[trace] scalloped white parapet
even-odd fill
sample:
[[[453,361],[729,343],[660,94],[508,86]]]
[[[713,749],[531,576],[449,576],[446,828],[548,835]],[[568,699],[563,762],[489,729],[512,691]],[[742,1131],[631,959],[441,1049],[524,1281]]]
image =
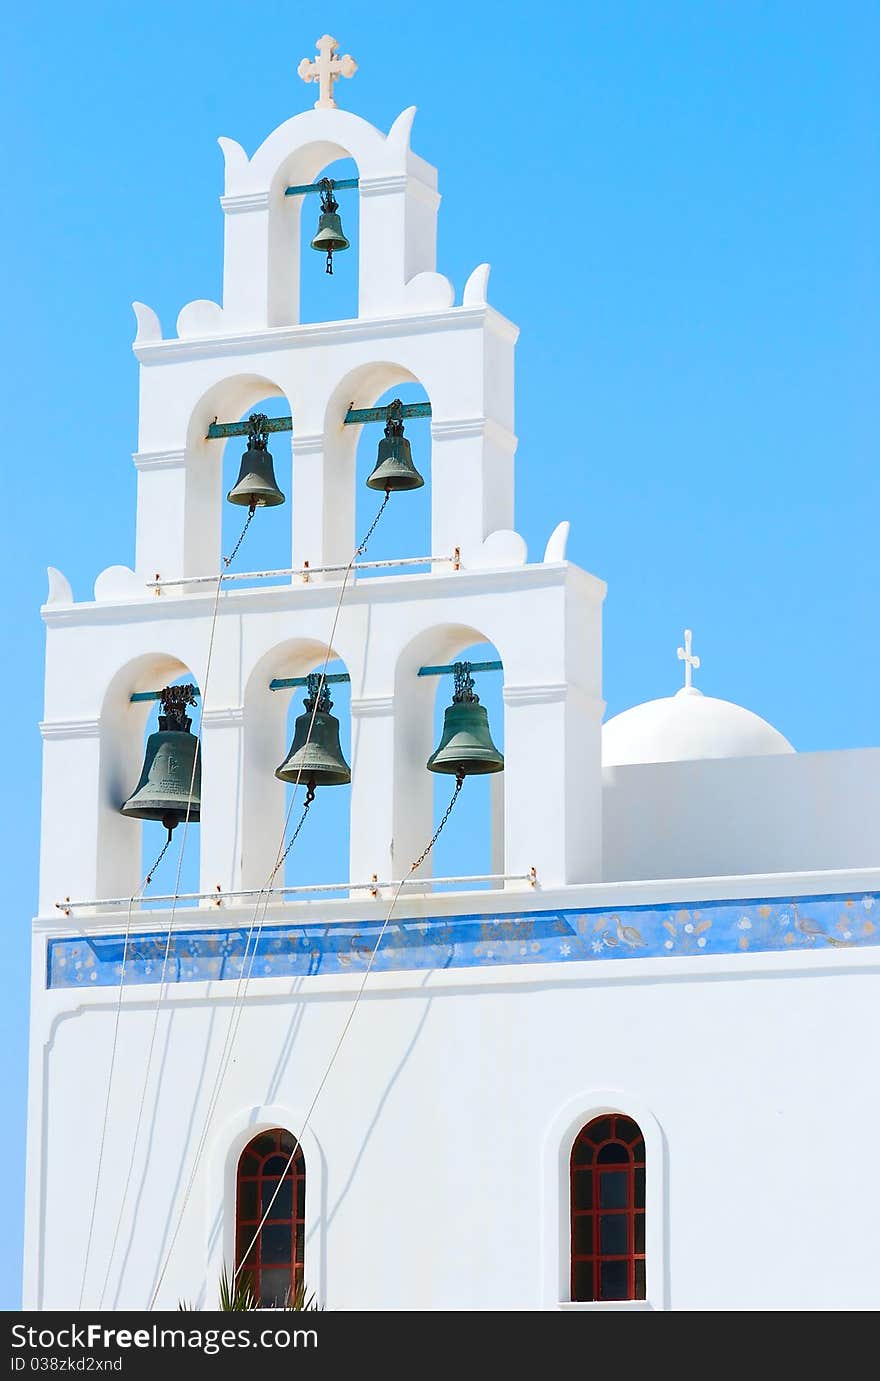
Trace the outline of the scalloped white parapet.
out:
[[[72,589],[69,582],[62,572],[50,565],[47,569],[48,583],[48,590],[46,604],[50,605],[74,603]]]
[[[216,302],[206,299],[197,299],[185,305],[178,314],[176,326],[178,338],[198,338],[221,334],[227,329],[222,307]]]
[[[443,310],[452,306],[454,301],[454,289],[450,280],[440,273],[432,272],[422,272],[405,284],[403,305],[406,310],[415,312]]]
[[[565,561],[567,544],[570,531],[570,524],[569,520],[563,520],[556,527],[551,534],[546,545],[543,559],[544,563],[555,563]]]
[[[486,305],[490,266],[487,262],[477,266],[470,275],[465,285],[462,301],[463,306],[469,307]]]
[[[144,598],[145,592],[144,582],[128,567],[121,565],[113,565],[100,572],[94,582],[94,599],[99,602],[120,601]]]
[[[468,569],[494,569],[524,566],[527,559],[527,545],[524,538],[514,530],[498,529],[488,535],[481,546],[469,556],[467,563]]]
[[[220,135],[217,142],[224,156],[225,178],[227,193],[232,185],[243,174],[249,163],[248,155],[242,145],[230,138]]]
[[[137,330],[134,344],[139,345],[162,340],[162,329],[158,315],[150,306],[135,300],[132,304],[137,324]]]
[[[270,133],[250,159],[240,144],[226,137],[218,139],[225,161],[225,198],[269,192],[275,186],[311,183],[328,161],[348,155],[357,163],[359,176],[368,180],[411,171],[429,186],[436,188],[436,171],[410,150],[410,138],[416,107],[411,105],[397,117],[387,135],[356,114],[342,109],[311,109],[291,117]]]

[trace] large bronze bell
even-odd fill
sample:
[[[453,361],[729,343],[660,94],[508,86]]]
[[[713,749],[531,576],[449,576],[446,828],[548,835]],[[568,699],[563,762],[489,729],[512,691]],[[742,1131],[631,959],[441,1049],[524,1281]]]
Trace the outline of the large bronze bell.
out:
[[[248,446],[243,456],[237,482],[227,495],[229,503],[250,508],[276,506],[285,503],[285,496],[278,486],[275,478],[272,455],[268,450],[268,417],[263,414],[252,414],[248,419]]]
[[[397,398],[390,406],[384,437],[379,444],[377,462],[366,482],[371,489],[389,492],[413,490],[423,486],[425,481],[412,462],[410,441],[404,436],[401,401]]]
[[[312,249],[325,253],[327,257],[325,272],[332,275],[333,271],[332,260],[333,254],[344,250],[350,247],[350,242],[345,238],[342,228],[341,218],[338,214],[338,204],[333,195],[333,182],[326,178],[321,181],[321,211],[317,232],[311,243]]]
[[[317,672],[309,675],[304,710],[296,719],[292,746],[285,760],[275,771],[275,776],[283,781],[293,783],[302,782],[310,791],[319,786],[347,784],[351,781],[350,769],[343,756],[339,738],[340,728],[338,719],[330,713],[332,706],[326,683],[321,686],[321,679]]]
[[[492,741],[486,710],[475,693],[469,662],[454,663],[455,689],[452,702],[445,711],[443,730],[440,743],[426,764],[429,770],[459,777],[500,772],[504,767],[504,758]]]
[[[148,737],[141,776],[134,791],[121,808],[121,813],[127,817],[161,821],[169,833],[182,821],[198,822],[200,818],[201,765],[198,739],[190,733],[191,720],[186,713],[186,706],[196,704],[196,688],[192,685],[165,687],[160,696],[164,713],[158,716],[159,729]]]

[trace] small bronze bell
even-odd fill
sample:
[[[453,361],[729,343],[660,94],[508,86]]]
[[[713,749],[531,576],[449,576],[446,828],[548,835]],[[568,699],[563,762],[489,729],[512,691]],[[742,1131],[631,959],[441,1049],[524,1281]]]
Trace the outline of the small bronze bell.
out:
[[[452,702],[445,711],[443,730],[440,743],[427,762],[428,769],[435,772],[458,776],[485,774],[503,771],[505,760],[492,741],[486,710],[475,693],[469,662],[458,662],[454,664],[455,688]]]
[[[412,461],[410,441],[404,436],[401,400],[396,399],[389,406],[389,412],[384,438],[379,442],[377,462],[366,482],[371,489],[389,492],[413,490],[424,486],[424,480]]]
[[[134,791],[121,808],[121,813],[128,817],[160,821],[170,833],[184,819],[197,823],[200,817],[201,768],[198,739],[190,733],[191,720],[186,713],[186,706],[196,704],[196,687],[191,685],[165,687],[160,697],[164,712],[158,719],[159,729],[148,737],[141,776]]]
[[[350,242],[345,238],[342,228],[341,218],[338,214],[338,203],[333,195],[333,181],[326,178],[321,181],[321,211],[317,232],[311,243],[311,247],[327,256],[325,273],[333,274],[332,255],[350,247]]]
[[[347,784],[351,781],[350,769],[343,756],[339,739],[340,728],[338,719],[330,713],[332,706],[326,683],[319,689],[321,678],[316,672],[308,675],[308,684],[303,713],[298,716],[295,722],[293,742],[289,754],[275,772],[275,776],[286,782],[301,782],[311,790],[319,786]]]
[[[276,506],[285,503],[285,496],[278,486],[275,478],[272,454],[267,450],[268,432],[268,417],[263,414],[252,414],[248,419],[248,446],[243,456],[237,482],[227,495],[229,503],[250,508]]]

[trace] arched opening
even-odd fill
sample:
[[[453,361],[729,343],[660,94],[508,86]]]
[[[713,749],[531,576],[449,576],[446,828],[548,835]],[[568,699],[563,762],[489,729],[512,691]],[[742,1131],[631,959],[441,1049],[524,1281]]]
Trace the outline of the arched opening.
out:
[[[306,1166],[302,1150],[291,1133],[279,1127],[260,1133],[249,1142],[239,1158],[236,1180],[236,1270],[241,1270],[241,1277],[249,1280],[260,1308],[288,1308],[302,1289],[304,1278]]]
[[[303,202],[300,219],[300,323],[353,319],[358,317],[359,253],[359,193],[357,188],[333,190],[344,235],[350,247],[332,255],[332,274],[325,271],[325,255],[312,248],[311,243],[318,229],[321,206],[321,193],[307,193],[299,199]],[[359,177],[357,166],[352,158],[341,157],[324,166],[310,181],[316,183],[327,177],[335,183]]]
[[[406,367],[393,361],[378,360],[350,372],[336,385],[326,405],[323,434],[324,493],[334,501],[325,504],[323,549],[332,561],[347,562],[358,544],[362,542],[383,501],[383,491],[369,488],[366,483],[376,464],[379,444],[384,434],[384,422],[343,423],[350,409],[359,410],[385,406],[398,397],[404,402],[426,402],[426,389]],[[364,560],[391,560],[406,556],[428,556],[431,548],[431,448],[430,419],[405,419],[405,434],[411,443],[413,463],[426,482],[422,488],[393,493],[365,553]],[[396,568],[385,568],[373,573],[388,576]]]
[[[268,296],[268,325],[273,326],[354,318],[358,316],[359,189],[333,189],[345,237],[351,247],[333,256],[333,274],[327,274],[321,255],[309,246],[317,230],[322,205],[319,191],[286,195],[286,188],[316,185],[325,175],[335,182],[359,177],[359,169],[346,148],[333,142],[321,141],[296,148],[274,171],[269,189]]]
[[[406,557],[431,555],[431,425],[429,416],[405,419],[403,432],[410,443],[413,464],[425,482],[422,488],[393,493],[371,540],[364,560],[394,560]],[[376,466],[379,445],[384,436],[384,424],[377,422],[362,425],[358,439],[355,469],[356,540],[360,542],[375,517],[384,497],[382,491],[368,488],[367,481]],[[420,383],[401,381],[387,388],[373,401],[366,404],[354,399],[355,407],[386,407],[396,399],[405,404],[426,402],[424,389]],[[364,571],[364,576],[387,576],[409,568],[391,568]],[[426,566],[412,568],[415,572],[430,569]]]
[[[281,869],[275,868],[302,816],[308,785],[304,771],[298,781],[281,781],[274,773],[289,758],[297,732],[297,720],[306,717],[299,736],[299,747],[303,746],[313,714],[304,704],[311,691],[306,682],[310,673],[320,673],[329,650],[315,639],[295,639],[269,650],[256,664],[245,689],[242,815],[242,887],[265,887],[274,873],[274,885],[302,886],[346,881],[348,877],[350,786],[318,784],[304,825]],[[325,686],[333,705],[328,712],[339,724],[339,750],[346,764],[351,764],[350,687],[347,680],[329,680]],[[315,715],[310,745],[336,748]],[[327,678],[347,676],[347,666],[331,649],[327,664]]]
[[[100,726],[100,797],[98,831],[98,896],[136,895],[146,874],[167,841],[167,830],[160,820],[123,815],[121,808],[137,790],[147,763],[151,736],[160,733],[159,717],[164,707],[151,693],[168,687],[199,684],[196,676],[178,659],[164,654],[147,654],[122,668],[113,679],[105,697]],[[151,895],[199,891],[199,823],[193,801],[189,824],[176,823],[171,841],[152,877],[143,905],[149,905]],[[152,780],[167,800],[180,800],[170,782],[185,783],[181,808],[183,815],[193,779],[192,766],[196,760],[196,750],[182,756],[173,746],[169,755],[161,759],[152,754],[155,768]],[[190,722],[188,737],[197,742],[201,725],[201,695],[196,696],[196,703],[185,707],[185,716]]]
[[[208,436],[212,423],[245,423],[251,413],[262,412],[271,417],[290,416],[292,409],[282,389],[271,379],[250,374],[228,377],[209,389],[194,407],[187,430],[186,456],[185,575],[209,576],[223,571],[223,555],[230,555],[242,531],[249,510],[226,502],[226,495],[238,479],[241,460],[247,446],[247,435],[225,438]],[[254,519],[231,570],[284,569],[291,565],[291,519],[292,465],[291,432],[271,433],[268,439],[278,486],[287,500],[276,508],[260,507],[255,511]]]
[[[395,680],[394,814],[395,875],[403,876],[428,842],[450,802],[455,783],[454,776],[428,771],[427,761],[441,742],[446,709],[451,704],[455,687],[453,674],[419,676],[420,667],[452,666],[456,661],[493,662],[502,660],[496,648],[479,630],[462,625],[442,625],[421,634],[406,647],[397,664]],[[450,820],[418,874],[424,876],[467,876],[503,873],[504,863],[504,771],[467,776]],[[503,671],[474,672],[474,691],[487,712],[491,741],[504,754]]]
[[[645,1231],[646,1165],[644,1137],[636,1122],[622,1114],[610,1113],[592,1119],[576,1136],[570,1158],[571,1301],[628,1300],[646,1298],[646,1242]]]

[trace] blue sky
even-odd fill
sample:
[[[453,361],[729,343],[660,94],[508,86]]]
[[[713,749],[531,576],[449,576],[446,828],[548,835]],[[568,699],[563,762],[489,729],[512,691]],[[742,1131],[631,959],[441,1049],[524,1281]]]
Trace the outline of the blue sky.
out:
[[[7,429],[4,623],[15,679],[9,683],[2,818],[9,893],[0,1024],[7,1125],[3,1145],[7,1207],[0,1259],[0,1308],[18,1306],[23,1189],[29,924],[36,898],[45,566],[59,566],[83,600],[101,568],[133,560],[137,394],[132,298],[152,304],[170,334],[180,305],[220,293],[222,160],[215,138],[228,134],[251,152],[274,126],[316,99],[296,78],[297,63],[328,28],[361,66],[339,101],[385,129],[404,106],[418,105],[413,147],[440,170],[439,268],[460,288],[477,262],[492,262],[490,300],[523,328],[517,355],[518,522],[536,560],[559,518],[572,520],[569,556],[607,580],[604,681],[609,714],[680,685],[675,651],[687,623],[703,661],[697,684],[769,717],[801,751],[878,743],[877,549],[878,351],[878,4],[866,2],[561,0],[554,6],[337,2],[330,11],[279,3],[83,4],[26,6],[6,27],[2,107],[8,209],[0,227],[6,269],[0,378]],[[341,259],[332,299],[317,269],[308,281],[306,316],[347,314],[354,279]],[[460,834],[445,841],[444,870],[469,861]]]

